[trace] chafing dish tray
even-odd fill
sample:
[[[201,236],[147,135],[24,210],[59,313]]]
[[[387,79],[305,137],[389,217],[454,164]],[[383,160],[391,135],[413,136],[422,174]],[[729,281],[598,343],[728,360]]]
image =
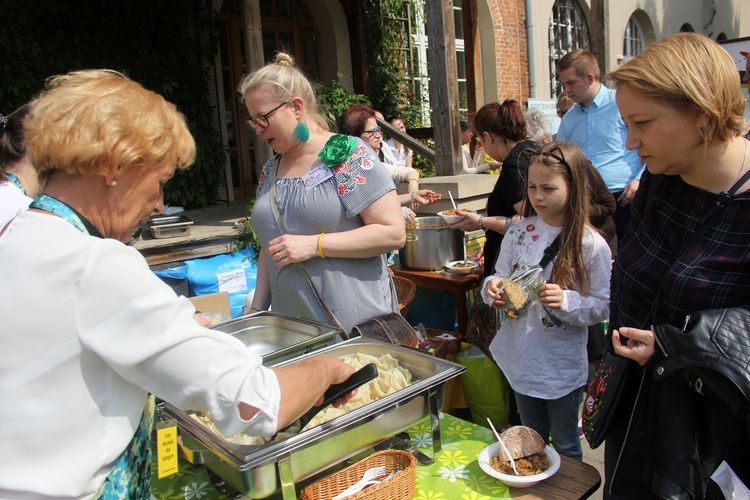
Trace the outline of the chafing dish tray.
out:
[[[340,341],[342,331],[335,327],[314,321],[301,318],[295,318],[270,311],[263,311],[220,323],[209,328],[229,334],[245,344],[254,353],[262,357],[265,365],[271,365],[334,343]]]
[[[413,377],[411,385],[316,427],[284,439],[260,445],[238,445],[227,441],[197,422],[186,412],[163,402],[159,408],[160,419],[176,419],[181,439],[180,453],[193,464],[204,464],[242,494],[253,499],[266,498],[280,491],[284,500],[296,499],[296,486],[305,480],[330,468],[349,458],[366,451],[408,428],[418,422],[429,417],[433,439],[433,448],[436,453],[441,448],[438,416],[444,396],[445,382],[467,370],[463,366],[431,355],[410,347],[394,345],[367,338],[360,337],[314,352],[318,354],[323,353],[341,358],[362,353],[378,356],[389,354],[398,359],[401,366],[409,370]],[[279,365],[301,360],[302,356]]]
[[[156,238],[166,238],[180,236],[186,236],[190,234],[192,226],[194,222],[185,215],[152,216],[147,222],[152,234]]]

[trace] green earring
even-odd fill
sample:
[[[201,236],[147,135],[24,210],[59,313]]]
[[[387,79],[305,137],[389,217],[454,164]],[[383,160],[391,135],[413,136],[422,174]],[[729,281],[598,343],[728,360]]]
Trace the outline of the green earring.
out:
[[[294,134],[297,139],[301,142],[307,142],[310,136],[310,132],[308,126],[302,122],[298,122],[294,130]]]

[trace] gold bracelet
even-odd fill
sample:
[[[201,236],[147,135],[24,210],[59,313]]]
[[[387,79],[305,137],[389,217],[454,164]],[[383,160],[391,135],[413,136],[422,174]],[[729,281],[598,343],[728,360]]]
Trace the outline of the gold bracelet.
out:
[[[322,245],[322,240],[325,233],[321,232],[318,237],[317,246],[318,254],[321,258],[325,259],[326,258],[323,252]]]

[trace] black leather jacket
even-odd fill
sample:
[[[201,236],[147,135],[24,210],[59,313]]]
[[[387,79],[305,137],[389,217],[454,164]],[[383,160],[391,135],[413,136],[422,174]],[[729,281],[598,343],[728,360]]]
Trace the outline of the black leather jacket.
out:
[[[735,309],[729,314],[719,310],[695,314],[683,331],[670,326],[655,327],[658,351],[645,368],[640,369],[640,385],[632,395],[634,403],[625,441],[612,481],[612,493],[654,494],[662,498],[679,499],[704,499],[710,474],[725,460],[745,484],[750,484],[750,419],[747,415],[750,390],[750,310]],[[696,335],[692,330],[701,330],[702,335]]]

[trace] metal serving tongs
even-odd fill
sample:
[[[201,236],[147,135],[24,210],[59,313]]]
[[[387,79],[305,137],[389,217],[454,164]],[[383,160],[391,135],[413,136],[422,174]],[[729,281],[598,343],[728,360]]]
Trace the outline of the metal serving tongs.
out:
[[[327,406],[337,401],[355,389],[372,380],[378,377],[378,371],[377,367],[374,363],[370,363],[353,373],[345,382],[330,385],[324,394],[324,401],[319,405],[313,407],[304,414],[296,421],[282,429],[278,432],[285,432],[293,425],[299,422],[300,430],[304,428],[312,419],[316,415]]]

